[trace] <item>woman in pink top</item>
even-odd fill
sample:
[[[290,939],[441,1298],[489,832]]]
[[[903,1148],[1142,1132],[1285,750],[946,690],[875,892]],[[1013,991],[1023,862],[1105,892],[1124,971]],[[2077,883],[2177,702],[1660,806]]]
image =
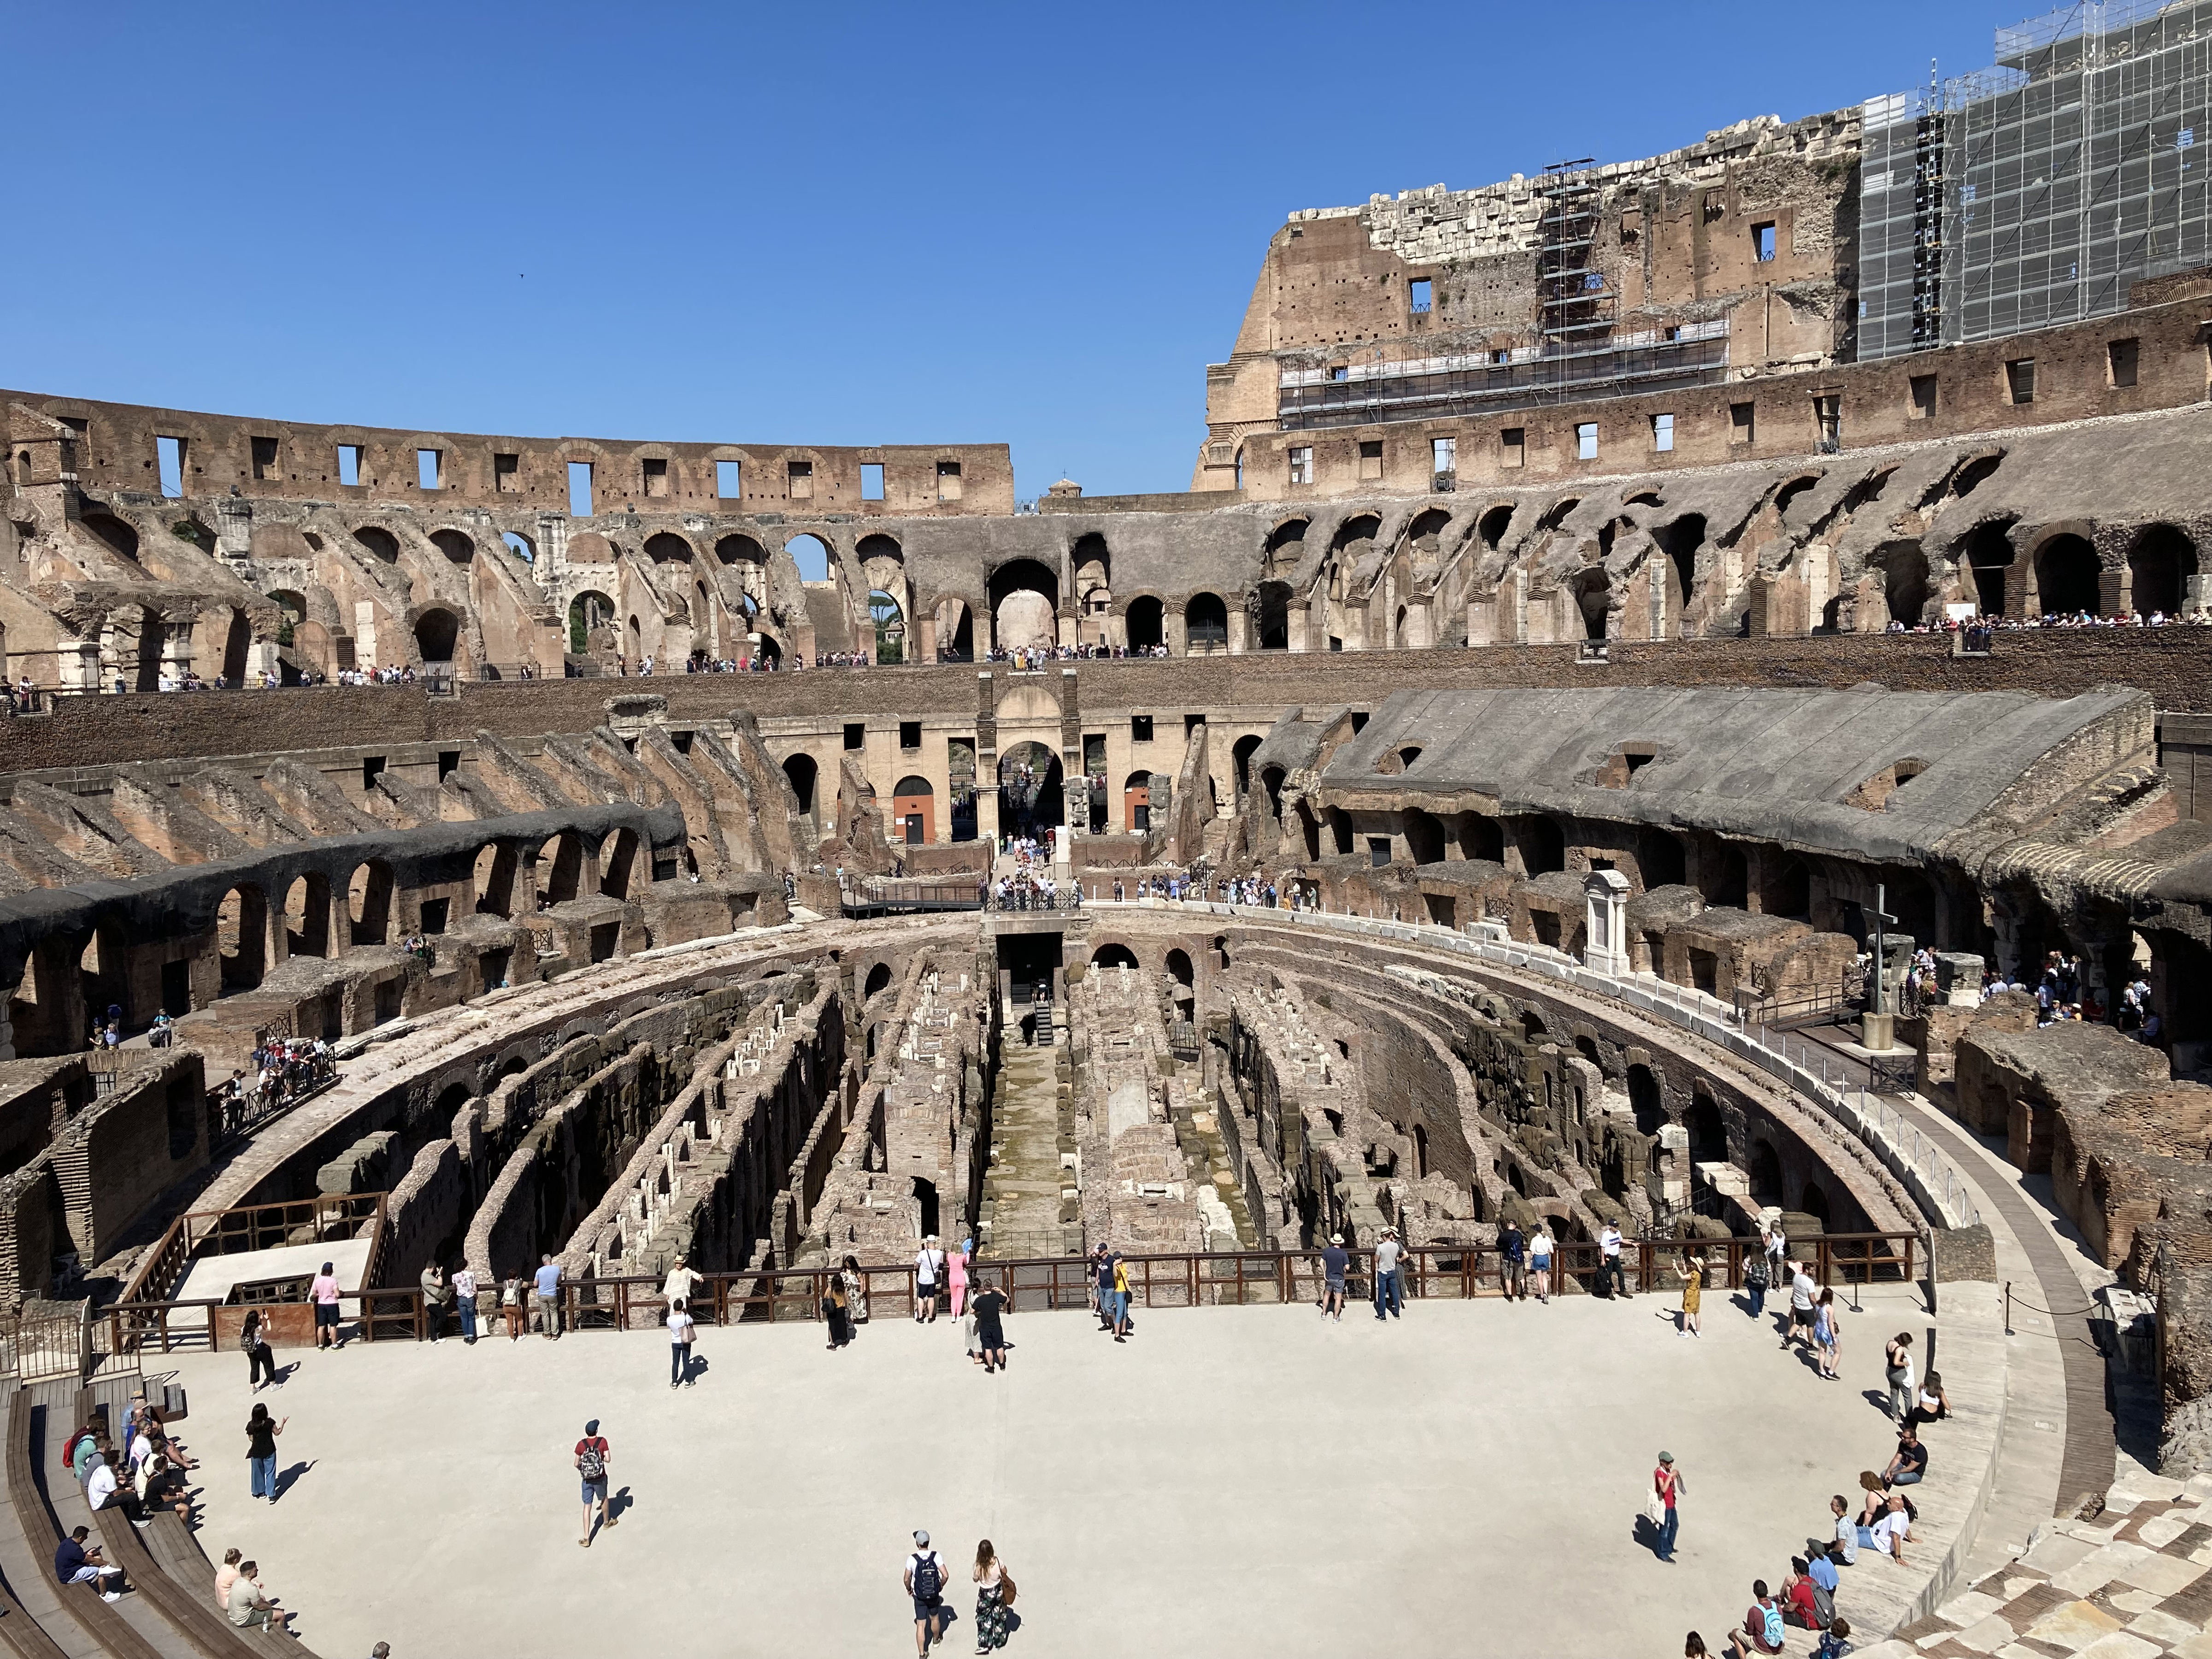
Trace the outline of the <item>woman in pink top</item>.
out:
[[[313,1305],[317,1348],[334,1347],[337,1345],[340,1297],[340,1289],[332,1262],[325,1261],[310,1285],[309,1296]]]
[[[962,1247],[950,1254],[947,1264],[947,1282],[951,1315],[957,1319],[962,1316],[968,1287],[969,1243],[963,1239]]]

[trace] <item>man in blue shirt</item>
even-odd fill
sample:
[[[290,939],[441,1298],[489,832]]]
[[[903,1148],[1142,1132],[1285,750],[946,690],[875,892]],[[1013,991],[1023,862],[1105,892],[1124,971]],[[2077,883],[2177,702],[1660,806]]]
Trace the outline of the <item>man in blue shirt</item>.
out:
[[[550,1339],[556,1340],[561,1332],[560,1267],[550,1254],[542,1255],[542,1264],[532,1277],[544,1333]]]
[[[120,1570],[106,1565],[100,1546],[86,1546],[89,1529],[81,1525],[58,1545],[55,1556],[56,1579],[60,1584],[94,1583],[107,1602],[118,1601],[119,1594],[109,1581],[121,1577]]]

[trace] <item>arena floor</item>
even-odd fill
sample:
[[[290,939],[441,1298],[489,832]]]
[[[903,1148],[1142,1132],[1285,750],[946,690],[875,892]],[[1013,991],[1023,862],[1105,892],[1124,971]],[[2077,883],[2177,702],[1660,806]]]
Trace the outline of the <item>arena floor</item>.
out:
[[[1894,1290],[1846,1318],[1843,1383],[1826,1383],[1729,1297],[1709,1292],[1702,1340],[1677,1339],[1668,1299],[1423,1304],[1386,1329],[1357,1306],[1335,1327],[1306,1307],[1152,1312],[1121,1346],[1076,1312],[1012,1319],[1012,1369],[991,1378],[965,1363],[955,1323],[878,1322],[836,1355],[810,1325],[702,1332],[697,1386],[672,1394],[665,1345],[647,1333],[304,1352],[270,1406],[291,1422],[279,1445],[285,1496],[271,1509],[247,1498],[246,1361],[228,1354],[181,1361],[192,1409],[183,1431],[204,1465],[207,1549],[244,1548],[319,1653],[348,1656],[388,1639],[397,1659],[445,1654],[895,1655],[910,1650],[913,1626],[898,1574],[911,1529],[927,1526],[957,1575],[949,1653],[974,1649],[966,1572],[977,1538],[992,1537],[1019,1583],[1013,1651],[1058,1656],[1674,1652],[1692,1626],[1717,1647],[1757,1575],[1778,1572],[1859,1469],[1884,1461],[1894,1438],[1873,1404],[1884,1337],[1929,1325],[1917,1296]],[[588,1417],[611,1438],[622,1524],[582,1551],[571,1449]],[[1675,1452],[1687,1486],[1679,1565],[1661,1566],[1637,1534],[1646,1474],[1660,1447]],[[1941,1431],[1929,1493],[1943,1501]]]

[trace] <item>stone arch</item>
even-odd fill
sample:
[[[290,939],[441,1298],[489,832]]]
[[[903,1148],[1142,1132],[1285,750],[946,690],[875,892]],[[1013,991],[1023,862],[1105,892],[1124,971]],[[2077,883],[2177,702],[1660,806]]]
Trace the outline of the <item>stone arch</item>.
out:
[[[2005,615],[2007,574],[2014,562],[2017,550],[2010,537],[2014,520],[2002,519],[1978,524],[1967,536],[1960,556],[1971,579],[1972,591],[1978,614],[1984,616]]]
[[[1592,565],[1576,574],[1570,589],[1586,638],[1592,640],[1606,639],[1611,594],[1610,584],[1603,568]]]
[[[1639,1133],[1655,1136],[1666,1121],[1662,1090],[1657,1076],[1650,1066],[1640,1061],[1630,1064],[1626,1072],[1626,1087],[1635,1125]]]
[[[243,611],[232,609],[225,626],[221,671],[228,684],[234,686],[243,684],[246,675],[252,637],[250,625]]]
[[[87,513],[78,520],[82,527],[95,536],[119,556],[136,562],[141,542],[137,530],[123,520],[109,513],[94,511]]]
[[[424,663],[451,663],[456,659],[461,624],[458,615],[442,607],[433,607],[421,612],[414,623],[413,637]]]
[[[518,863],[514,847],[504,842],[491,842],[481,848],[475,860],[472,872],[476,913],[507,917],[513,914],[514,886]]]
[[[226,992],[256,988],[262,981],[267,969],[268,917],[266,898],[258,884],[248,882],[237,884],[226,892],[218,907],[216,928],[222,986]]]
[[[1808,1176],[1803,1183],[1797,1207],[1802,1212],[1814,1218],[1822,1233],[1832,1231],[1832,1204],[1824,1188],[1819,1181]]]
[[[467,565],[475,557],[476,547],[473,539],[458,529],[447,527],[431,532],[429,539],[449,561],[457,565]]]
[[[1228,641],[1227,610],[1224,599],[1210,591],[1192,594],[1184,605],[1186,651],[1191,653],[1225,649]]]
[[[1639,869],[1644,890],[1668,885],[1679,885],[1686,884],[1686,856],[1681,842],[1673,832],[1658,826],[1644,826],[1638,840]]]
[[[580,895],[583,853],[581,836],[574,830],[563,830],[539,847],[535,858],[536,887],[542,904],[557,904],[575,900]]]
[[[887,962],[877,962],[869,970],[864,983],[863,1001],[870,1000],[890,986],[892,980],[892,969]]]
[[[1536,526],[1536,530],[1539,534],[1558,529],[1564,521],[1581,503],[1580,498],[1567,495],[1556,501],[1540,515]]]
[[[1521,852],[1524,873],[1532,876],[1565,870],[1565,834],[1561,827],[1549,817],[1537,813],[1516,817],[1513,822],[1516,843]]]
[[[1753,1140],[1749,1149],[1747,1173],[1751,1196],[1756,1200],[1761,1200],[1778,1205],[1784,1195],[1782,1164],[1778,1154],[1770,1140],[1760,1138]]]
[[[815,815],[818,767],[813,757],[803,751],[788,756],[782,763],[782,769],[797,800],[797,811],[800,815],[811,817]]]
[[[617,611],[613,600],[605,594],[595,590],[584,590],[572,599],[568,611],[569,653],[583,656],[590,648],[590,635],[596,629],[611,626]]]
[[[1517,504],[1509,501],[1496,504],[1485,510],[1478,521],[1477,536],[1485,549],[1491,551],[1498,551],[1510,531]]]
[[[826,538],[811,532],[801,532],[787,538],[783,550],[793,561],[803,582],[817,583],[834,579],[836,569],[835,556]]]
[[[603,895],[620,901],[630,897],[632,884],[635,880],[639,839],[634,829],[623,826],[603,841],[599,854],[600,876],[599,890]]]
[[[1929,597],[1929,570],[1927,558],[1917,543],[1906,543],[1886,550],[1881,559],[1885,599],[1890,621],[1910,628],[1922,623]]]
[[[1164,642],[1164,605],[1157,596],[1143,595],[1130,600],[1125,613],[1125,637],[1129,650],[1149,652]]]
[[[642,546],[645,556],[654,564],[690,563],[694,557],[694,548],[687,538],[672,532],[660,531],[648,537]]]
[[[993,617],[994,642],[1001,647],[1050,647],[1055,644],[1060,587],[1058,576],[1040,561],[1020,557],[1000,565],[990,573],[988,587]]]
[[[1706,537],[1707,521],[1703,514],[1690,514],[1652,530],[1653,539],[1667,560],[1668,592],[1668,615],[1678,635],[1681,632],[1680,623],[1695,595],[1697,555]]]
[[[1371,513],[1355,513],[1342,522],[1331,539],[1330,550],[1333,554],[1343,552],[1362,543],[1371,543],[1379,533],[1382,521],[1378,514]]]
[[[1820,482],[1824,475],[1817,471],[1794,477],[1779,487],[1773,498],[1773,506],[1778,515],[1784,514],[1793,501]]]
[[[1715,1100],[1703,1081],[1693,1085],[1692,1101],[1684,1115],[1683,1125],[1688,1138],[1690,1159],[1693,1163],[1727,1163],[1729,1153],[1725,1121]]]
[[[1090,964],[1095,968],[1104,969],[1121,967],[1135,969],[1140,967],[1139,960],[1128,945],[1117,942],[1102,944],[1093,951]]]
[[[352,945],[382,945],[387,941],[393,892],[393,875],[390,865],[381,859],[370,859],[356,866],[349,877],[347,909]]]
[[[1124,833],[1143,833],[1150,829],[1151,785],[1152,773],[1140,769],[1129,774],[1125,780],[1123,789],[1124,815]]]
[[[2199,574],[2198,551],[2191,538],[2172,525],[2160,524],[2146,527],[2137,538],[2127,557],[2130,591],[2128,608],[2140,615],[2158,611],[2172,617],[2179,613],[2186,598],[2186,580]]]
[[[371,525],[359,527],[353,532],[353,539],[375,557],[387,563],[397,563],[401,548],[397,538],[388,530],[381,526]]]
[[[1168,975],[1182,986],[1188,988],[1194,986],[1194,968],[1191,958],[1186,951],[1178,947],[1170,949],[1166,954],[1164,965]]]
[[[2042,614],[2103,613],[2100,588],[2100,563],[2094,546],[2084,537],[2069,531],[2050,535],[2037,546],[2031,563],[2037,586],[2037,607]]]
[[[1407,811],[1403,816],[1403,826],[1410,858],[1416,866],[1438,863],[1443,861],[1445,840],[1443,826],[1434,815],[1422,809],[1413,808]]]
[[[1478,812],[1464,811],[1455,815],[1455,829],[1463,859],[1493,862],[1503,865],[1504,858],[1504,847],[1502,826],[1496,819]]]
[[[714,544],[714,553],[717,561],[723,565],[746,563],[765,566],[769,556],[762,544],[752,536],[742,533],[732,533],[721,537]]]
[[[1403,544],[1408,550],[1432,557],[1440,550],[1441,538],[1449,523],[1450,514],[1443,507],[1432,507],[1418,514],[1410,522],[1403,536]]]
[[[1293,592],[1286,581],[1272,579],[1261,581],[1256,588],[1256,637],[1253,647],[1259,650],[1281,650],[1289,647],[1289,611]]]
[[[295,878],[287,890],[284,914],[288,957],[327,957],[331,955],[330,934],[331,890],[327,875],[312,871]]]
[[[1259,735],[1249,733],[1237,739],[1231,750],[1237,796],[1240,799],[1249,792],[1251,786],[1249,766],[1250,758],[1262,740]]]

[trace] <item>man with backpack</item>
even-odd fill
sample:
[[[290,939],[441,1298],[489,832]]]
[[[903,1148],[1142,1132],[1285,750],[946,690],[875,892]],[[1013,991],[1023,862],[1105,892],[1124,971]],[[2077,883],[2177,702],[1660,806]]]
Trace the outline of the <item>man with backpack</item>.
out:
[[[1755,1601],[1747,1611],[1741,1629],[1730,1632],[1729,1642],[1735,1659],[1747,1659],[1747,1655],[1775,1655],[1783,1651],[1785,1635],[1784,1614],[1770,1594],[1765,1580],[1755,1580],[1753,1588]]]
[[[1790,1572],[1785,1578],[1778,1601],[1784,1608],[1785,1622],[1809,1630],[1825,1631],[1833,1614],[1832,1594],[1823,1591],[1818,1580],[1812,1577],[1806,1559],[1793,1557]]]
[[[580,1547],[590,1547],[593,1534],[593,1510],[596,1504],[603,1527],[610,1529],[619,1522],[608,1506],[609,1468],[611,1455],[607,1439],[598,1432],[599,1425],[597,1419],[586,1423],[583,1437],[574,1448],[574,1465],[581,1479],[583,1535],[579,1540]]]
[[[948,1578],[943,1559],[931,1547],[927,1530],[917,1529],[913,1534],[914,1547],[903,1565],[903,1583],[912,1600],[918,1656],[926,1656],[932,1641],[942,1640],[954,1614],[944,1603],[943,1595]]]
[[[1509,1218],[1498,1238],[1498,1247],[1501,1254],[1503,1286],[1506,1300],[1528,1299],[1524,1262],[1526,1246],[1524,1237],[1516,1222]]]

